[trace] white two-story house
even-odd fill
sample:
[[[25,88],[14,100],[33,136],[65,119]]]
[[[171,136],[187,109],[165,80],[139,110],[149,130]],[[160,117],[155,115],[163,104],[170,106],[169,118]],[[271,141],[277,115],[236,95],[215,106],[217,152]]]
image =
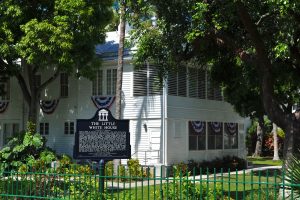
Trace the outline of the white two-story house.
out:
[[[204,70],[193,67],[182,67],[176,72],[170,73],[163,83],[159,85],[158,69],[148,64],[136,71],[132,64],[131,53],[126,51],[124,61],[124,67],[122,91],[122,119],[130,119],[130,138],[132,158],[138,158],[143,165],[168,165],[182,161],[186,162],[192,159],[196,161],[208,160],[229,155],[245,157],[246,153],[245,140],[246,127],[250,122],[246,119],[241,117],[234,111],[232,106],[223,100],[220,89],[210,83],[209,78]],[[106,107],[115,113],[115,104],[114,100],[115,94],[117,63],[118,32],[109,32],[107,38],[107,43],[96,47],[96,53],[103,58],[104,64],[99,68],[96,79],[92,81],[85,78],[76,78],[63,73],[43,91],[41,97],[42,101],[40,106],[38,130],[47,140],[47,145],[62,154],[73,155],[74,135],[76,128],[76,119],[88,119],[93,116],[99,107]],[[8,138],[25,129],[28,110],[26,103],[22,96],[21,90],[15,78],[10,78],[4,85],[9,92],[0,97],[0,147],[4,146]],[[42,81],[46,79],[50,73],[41,72],[38,78]]]

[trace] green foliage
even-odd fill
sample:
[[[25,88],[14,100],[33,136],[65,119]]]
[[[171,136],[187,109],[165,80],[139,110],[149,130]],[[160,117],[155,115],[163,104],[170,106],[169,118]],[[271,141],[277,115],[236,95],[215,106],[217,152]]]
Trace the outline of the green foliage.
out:
[[[285,179],[288,183],[292,183],[294,185],[292,186],[291,186],[294,191],[294,198],[300,197],[300,189],[298,186],[300,183],[300,152],[298,149],[298,153],[293,155],[286,161],[285,165],[287,166],[286,169],[285,173],[286,177]]]
[[[213,160],[209,161],[205,161],[197,162],[193,160],[189,160],[187,164],[182,162],[178,164],[172,165],[170,169],[169,168],[167,176],[175,176],[173,177],[192,175],[199,175],[200,173],[204,174],[208,173],[221,172],[221,168],[223,172],[227,172],[228,170],[232,170],[230,171],[245,169],[246,167],[246,161],[243,159],[238,157],[232,156],[226,156],[222,158],[217,158]]]
[[[154,63],[161,66],[162,70],[173,70],[172,63],[179,67],[194,59],[199,67],[206,66],[212,81],[221,84],[225,100],[233,105],[235,110],[242,116],[259,117],[265,114],[288,134],[293,120],[291,110],[292,106],[300,102],[300,79],[298,78],[300,69],[300,41],[299,37],[300,27],[300,1],[271,0],[261,1],[257,0],[247,1],[202,1],[198,0],[184,1],[164,1],[150,0],[136,6],[144,9],[146,5],[154,9],[158,17],[157,27],[146,27],[142,21],[140,26],[136,26],[139,34],[136,40],[140,44],[135,58],[138,63],[149,58]],[[144,17],[144,12],[139,15]],[[167,74],[167,71],[160,74]]]
[[[53,161],[57,159],[55,153],[45,146],[45,139],[38,133],[34,134],[31,132],[27,132],[17,138],[12,138],[8,143],[5,148],[0,151],[0,167],[1,171],[7,169],[24,171],[29,168],[36,170],[42,169],[49,165]]]
[[[231,199],[226,196],[227,195],[222,195],[222,188],[220,183],[217,183],[215,188],[209,187],[207,187],[207,185],[203,183],[197,184],[194,183],[186,177],[185,177],[179,176],[181,177],[175,177],[174,183],[171,184],[173,185],[164,185],[162,191],[162,193],[157,193],[160,195],[157,195],[157,199],[177,200],[186,199],[192,199],[196,197],[200,199],[217,200],[222,199],[227,200]],[[163,196],[163,198],[160,197]]]
[[[105,36],[105,28],[112,18],[112,0],[93,1],[79,0],[64,1],[58,0],[53,1],[51,0],[31,2],[22,2],[5,0],[0,3],[0,10],[1,18],[0,23],[1,27],[0,48],[0,56],[2,60],[6,59],[11,71],[20,70],[14,63],[19,57],[28,65],[33,65],[41,70],[54,65],[58,67],[63,71],[72,72],[77,69],[85,75],[86,68],[91,67],[89,63],[93,63],[95,45],[104,42]]]
[[[142,177],[143,175],[142,167],[141,166],[138,159],[129,159],[127,162],[128,168],[128,172],[130,176],[137,177]]]

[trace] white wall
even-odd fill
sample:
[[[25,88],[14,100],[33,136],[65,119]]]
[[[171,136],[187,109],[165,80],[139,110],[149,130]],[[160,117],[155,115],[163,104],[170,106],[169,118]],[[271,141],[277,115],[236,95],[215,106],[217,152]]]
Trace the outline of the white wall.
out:
[[[167,160],[168,164],[178,163],[182,161],[194,160],[197,161],[210,160],[228,155],[238,156],[244,158],[246,154],[245,141],[245,129],[249,123],[249,119],[242,118],[236,113],[234,111],[232,106],[226,102],[210,100],[172,96],[167,96],[167,122],[168,126],[167,141],[168,150],[167,155]],[[231,122],[238,123],[244,127],[239,130],[239,145],[238,149],[207,150],[203,150],[189,151],[188,121],[225,122]]]

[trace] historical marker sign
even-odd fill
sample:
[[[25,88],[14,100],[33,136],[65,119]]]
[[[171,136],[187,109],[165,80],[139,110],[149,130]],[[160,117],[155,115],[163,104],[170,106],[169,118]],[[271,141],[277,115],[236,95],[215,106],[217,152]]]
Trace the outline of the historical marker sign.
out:
[[[100,108],[96,113],[94,117],[90,119],[77,119],[76,131],[75,136],[75,143],[73,155],[75,159],[91,159],[95,160],[106,159],[127,159],[131,157],[130,139],[129,126],[129,120],[117,120],[114,118],[109,110],[105,108]]]

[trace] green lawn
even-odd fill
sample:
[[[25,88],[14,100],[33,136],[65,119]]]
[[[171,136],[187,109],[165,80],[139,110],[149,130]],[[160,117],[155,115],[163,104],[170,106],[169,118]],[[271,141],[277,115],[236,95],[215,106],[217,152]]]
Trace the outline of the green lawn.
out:
[[[272,158],[273,157],[253,157],[249,156],[248,158],[247,156],[247,160],[253,163],[253,165],[269,166],[281,166],[282,164],[282,160],[277,161],[273,161]]]
[[[267,174],[266,171],[262,172],[253,172],[253,174],[241,174],[239,175],[234,173],[229,176],[225,172],[223,178],[215,178],[210,177],[208,181],[205,179],[200,180],[196,179],[195,181],[191,180],[191,183],[195,183],[195,189],[190,189],[189,191],[191,195],[196,190],[201,190],[201,185],[205,188],[210,188],[212,192],[217,188],[219,193],[221,192],[223,197],[229,196],[233,199],[257,199],[263,196],[268,198],[266,199],[273,199],[278,191],[278,186],[274,186],[282,181],[279,173],[271,170]],[[182,182],[181,190],[177,184],[171,180],[167,184],[166,182],[161,185],[157,182],[158,185],[154,186],[134,187],[134,182],[132,185],[133,187],[121,191],[116,189],[107,193],[107,197],[125,200],[128,199],[151,200],[155,199],[159,200],[162,199],[162,194],[164,197],[168,196],[166,188],[172,189],[173,188],[180,189],[175,193],[178,195],[185,196],[187,190],[183,190],[186,185],[184,179]],[[163,188],[163,193],[162,193],[161,188]]]

